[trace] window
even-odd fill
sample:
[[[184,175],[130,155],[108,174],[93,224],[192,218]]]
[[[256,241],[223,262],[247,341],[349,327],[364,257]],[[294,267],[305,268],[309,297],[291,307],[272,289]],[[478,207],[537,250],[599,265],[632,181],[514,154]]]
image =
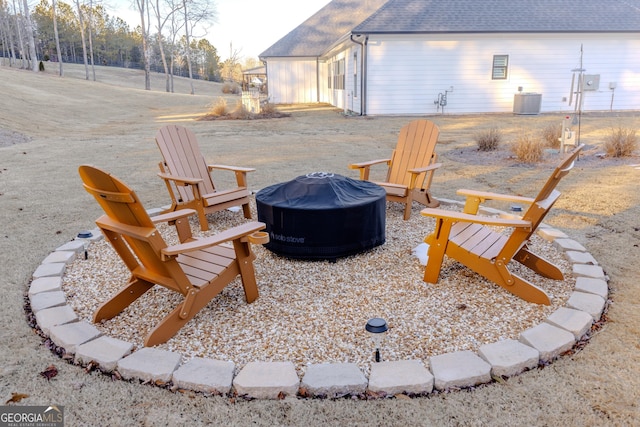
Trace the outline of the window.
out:
[[[341,59],[333,63],[333,88],[339,90],[343,90],[345,87],[345,59]]]
[[[327,63],[327,86],[330,90],[332,87],[332,65],[331,63]]]
[[[353,54],[353,96],[356,97],[358,96],[358,82],[357,75],[358,65],[357,67],[358,61],[357,62],[358,57],[357,52]]]
[[[502,80],[507,79],[508,71],[508,55],[493,55],[493,63],[492,80]]]

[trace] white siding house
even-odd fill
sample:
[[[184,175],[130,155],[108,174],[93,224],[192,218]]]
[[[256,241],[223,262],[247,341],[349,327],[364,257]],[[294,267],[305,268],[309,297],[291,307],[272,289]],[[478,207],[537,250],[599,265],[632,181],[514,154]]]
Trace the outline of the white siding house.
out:
[[[272,103],[326,102],[352,113],[369,115],[502,112],[514,111],[515,98],[535,93],[541,96],[540,112],[583,110],[639,110],[640,103],[640,0],[537,0],[492,0],[490,9],[486,3],[475,0],[334,0],[259,56],[266,64]],[[580,78],[586,79],[583,87],[577,86]]]

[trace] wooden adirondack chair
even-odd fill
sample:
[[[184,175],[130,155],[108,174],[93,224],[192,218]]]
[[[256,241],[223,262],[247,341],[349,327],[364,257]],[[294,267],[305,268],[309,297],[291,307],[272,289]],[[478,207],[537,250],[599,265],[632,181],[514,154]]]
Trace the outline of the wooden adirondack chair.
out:
[[[195,134],[190,130],[182,126],[174,125],[168,125],[159,129],[155,138],[164,160],[159,165],[161,171],[158,175],[164,180],[172,200],[172,204],[168,211],[185,208],[195,209],[198,214],[201,228],[204,232],[209,229],[206,214],[216,212],[234,206],[242,206],[245,218],[252,218],[249,203],[250,192],[247,187],[246,174],[256,169],[224,165],[207,165],[198,145]],[[211,174],[212,170],[222,170],[233,171],[236,177],[237,187],[223,190],[216,190]]]
[[[429,189],[433,178],[434,171],[442,165],[436,162],[437,156],[434,150],[439,137],[439,129],[432,121],[420,119],[410,122],[401,129],[396,147],[390,158],[350,164],[348,168],[360,170],[360,180],[369,180],[371,166],[384,163],[388,166],[386,181],[380,182],[374,182],[384,188],[387,194],[387,200],[404,204],[404,219],[408,220],[411,215],[412,202],[416,201],[428,207],[439,207],[439,202],[431,196]]]
[[[188,217],[196,212],[190,208],[150,218],[134,192],[120,180],[95,167],[84,165],[78,169],[86,191],[93,195],[106,213],[95,222],[131,272],[131,276],[126,286],[99,307],[94,314],[93,321],[97,322],[114,317],[156,284],[180,293],[184,296],[182,302],[148,333],[144,341],[145,347],[160,344],[169,339],[240,274],[247,302],[251,303],[259,296],[253,265],[254,256],[249,243],[268,243],[268,234],[260,231],[266,227],[263,223],[251,222],[227,230],[210,237],[199,239],[192,237]],[[154,224],[167,221],[176,227],[180,243],[172,246],[167,245]]]
[[[555,189],[560,180],[571,170],[580,151],[584,145],[580,145],[569,155],[557,167],[535,199],[524,197],[469,190],[459,190],[458,193],[467,197],[463,213],[459,213],[427,208],[421,211],[422,215],[436,218],[435,232],[424,239],[429,244],[428,259],[424,276],[424,282],[436,283],[440,273],[444,255],[453,258],[469,268],[512,293],[527,301],[549,305],[551,300],[544,291],[509,271],[508,266],[512,259],[531,269],[541,276],[557,280],[563,280],[563,274],[555,265],[531,252],[527,246],[528,240],[559,197],[561,193]],[[487,200],[497,200],[528,204],[530,205],[521,219],[511,219],[477,216],[480,204]],[[508,235],[493,230],[487,226],[511,227],[513,231]]]

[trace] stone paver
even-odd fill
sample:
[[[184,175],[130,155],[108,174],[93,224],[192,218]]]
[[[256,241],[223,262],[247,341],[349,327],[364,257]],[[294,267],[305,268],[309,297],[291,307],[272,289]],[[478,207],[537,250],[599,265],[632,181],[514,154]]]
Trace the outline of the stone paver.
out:
[[[341,396],[362,394],[366,391],[367,383],[367,379],[355,363],[324,363],[322,364],[315,364],[307,366],[305,374],[302,379],[301,388],[313,396],[320,396],[332,398]]]
[[[572,333],[576,339],[580,339],[589,331],[593,321],[592,315],[584,311],[564,307],[560,307],[546,319],[546,322],[554,326],[556,326],[566,330]]]
[[[433,356],[430,360],[431,371],[435,378],[435,388],[439,390],[443,390],[460,387],[469,387],[491,381],[491,365],[471,351],[459,351],[456,352]]]
[[[63,306],[58,306],[41,310],[35,314],[37,324],[43,332],[44,334],[49,335],[50,329],[51,327],[73,322],[78,321],[78,317],[74,310],[68,305],[61,305]]]
[[[57,306],[61,306],[66,304],[66,296],[64,292],[60,290],[61,291],[41,292],[43,293],[34,294],[30,296],[30,302],[32,313],[37,314],[41,310]]]
[[[574,335],[570,332],[566,330],[547,323],[542,323],[524,331],[520,335],[519,341],[536,349],[540,352],[540,360],[544,362],[552,360],[564,352],[572,348],[576,341]]]
[[[599,279],[586,277],[579,277],[576,279],[575,290],[577,291],[594,294],[598,295],[604,299],[607,299],[609,291],[607,282],[603,279]]]
[[[537,234],[546,240],[551,242],[557,239],[567,239],[570,237],[563,232],[553,228],[548,227],[538,227]]]
[[[594,294],[576,291],[571,294],[567,302],[568,307],[587,312],[592,316],[594,320],[598,320],[601,316],[606,302],[604,298]]]
[[[299,390],[300,381],[296,372],[293,363],[289,362],[249,362],[238,374],[233,381],[233,385],[238,395],[244,395],[255,398],[274,399],[278,398],[283,394],[287,396],[295,396]]]
[[[117,362],[117,369],[123,378],[128,379],[136,378],[144,381],[161,382],[165,383],[170,381],[173,373],[180,364],[182,356],[178,353],[168,351],[149,347],[145,347],[125,357]]]
[[[76,252],[72,251],[55,251],[48,255],[42,262],[42,264],[55,263],[61,263],[68,264],[74,261],[76,257]]]
[[[50,277],[44,277],[33,280],[30,285],[28,293],[30,297],[33,295],[44,292],[59,291],[61,290],[62,281],[62,277],[58,276],[52,276]]]
[[[37,267],[32,276],[34,280],[35,279],[43,277],[56,276],[60,277],[64,274],[66,267],[66,263],[47,263],[45,264],[41,264]]]
[[[186,389],[215,394],[221,394],[225,395],[229,393],[232,387],[235,364],[229,361],[222,361],[205,358],[195,358],[181,366],[173,373],[172,380],[175,386]]]
[[[573,272],[574,276],[579,277],[588,277],[601,279],[605,279],[605,275],[603,270],[601,266],[595,265],[577,264],[573,264]]]
[[[420,360],[404,360],[402,361],[388,361],[372,364],[369,379],[368,390],[374,392],[383,392],[389,395],[393,395],[402,393],[417,394],[422,394],[429,393],[433,390],[434,382],[434,377]]]
[[[492,375],[509,377],[520,373],[528,369],[533,369],[538,365],[540,353],[534,348],[512,339],[509,339],[493,343],[487,344],[480,347],[478,352],[479,356],[491,365],[491,371]]]
[[[84,252],[84,243],[76,240],[73,240],[62,245],[57,248],[56,247],[56,251],[71,251],[75,252],[79,254]]]
[[[133,348],[133,344],[107,336],[102,336],[78,346],[75,356],[75,362],[86,365],[92,362],[98,363],[100,369],[105,372],[111,372],[115,370],[119,360],[131,353]]]
[[[586,248],[576,241],[571,239],[559,238],[553,240],[553,246],[560,250],[564,251],[573,250],[573,251],[586,252]]]
[[[565,251],[565,255],[569,262],[577,264],[587,264],[596,265],[598,264],[594,257],[590,253],[586,252],[570,251]]]
[[[69,353],[75,353],[78,346],[98,337],[103,334],[94,326],[86,322],[76,322],[50,327],[50,338],[58,347],[62,347]]]

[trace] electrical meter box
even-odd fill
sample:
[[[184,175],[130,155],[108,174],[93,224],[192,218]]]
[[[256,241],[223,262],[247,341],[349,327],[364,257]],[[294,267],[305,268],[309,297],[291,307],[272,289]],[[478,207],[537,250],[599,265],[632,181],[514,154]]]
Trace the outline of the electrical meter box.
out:
[[[600,75],[598,74],[584,74],[583,77],[584,85],[583,90],[586,91],[594,91],[599,90]]]

